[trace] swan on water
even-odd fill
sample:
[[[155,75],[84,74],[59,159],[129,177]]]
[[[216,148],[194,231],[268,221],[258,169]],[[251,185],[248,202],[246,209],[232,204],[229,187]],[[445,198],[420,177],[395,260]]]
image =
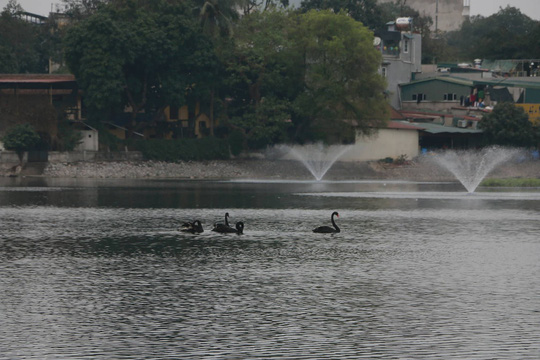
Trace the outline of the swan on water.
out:
[[[321,226],[314,229],[313,228],[313,232],[318,233],[339,233],[341,229],[337,226],[335,222],[334,217],[335,216],[339,218],[339,213],[336,211],[334,211],[331,216],[331,222],[333,226],[334,227],[326,226]]]

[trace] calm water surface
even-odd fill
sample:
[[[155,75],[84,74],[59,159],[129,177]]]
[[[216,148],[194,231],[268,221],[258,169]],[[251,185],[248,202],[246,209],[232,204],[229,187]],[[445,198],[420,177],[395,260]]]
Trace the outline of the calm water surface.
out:
[[[482,189],[470,196],[458,184],[339,182],[229,182],[98,180],[1,179],[0,190],[0,359],[357,359],[540,359],[540,189],[524,191]],[[209,231],[215,221],[223,221],[224,212],[230,212],[232,222],[245,221],[245,235],[222,235]],[[332,210],[340,211],[341,234],[312,234],[313,227],[329,224]],[[206,231],[198,236],[177,231],[184,220],[201,219]]]

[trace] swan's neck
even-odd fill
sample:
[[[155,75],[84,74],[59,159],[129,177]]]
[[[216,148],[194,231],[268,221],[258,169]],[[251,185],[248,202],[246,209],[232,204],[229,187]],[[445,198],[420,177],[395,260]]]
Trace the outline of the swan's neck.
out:
[[[334,217],[334,215],[332,215],[331,220],[332,224],[337,231],[340,231],[340,229],[335,222]]]

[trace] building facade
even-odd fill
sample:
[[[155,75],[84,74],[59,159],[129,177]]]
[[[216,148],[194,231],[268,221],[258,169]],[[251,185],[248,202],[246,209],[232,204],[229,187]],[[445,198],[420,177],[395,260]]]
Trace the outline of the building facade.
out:
[[[442,32],[458,30],[461,26],[464,20],[470,16],[470,0],[405,0],[404,4],[419,12],[421,16],[429,16],[433,19],[432,31],[444,31]],[[378,0],[379,3],[384,3],[395,2],[395,0]]]
[[[399,89],[399,85],[414,80],[416,74],[422,71],[421,59],[422,49],[421,35],[407,31],[403,31],[397,28],[395,22],[391,22],[387,24],[387,30],[375,32],[374,47],[382,53],[383,60],[379,70],[382,76],[385,77],[387,84],[387,96],[392,107],[399,109],[401,103],[399,97],[400,93]]]

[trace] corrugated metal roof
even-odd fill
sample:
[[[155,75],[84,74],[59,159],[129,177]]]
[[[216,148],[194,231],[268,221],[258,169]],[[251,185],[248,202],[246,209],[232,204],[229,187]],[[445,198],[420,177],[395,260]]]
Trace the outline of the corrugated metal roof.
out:
[[[390,107],[390,119],[393,120],[404,120],[406,119],[399,111],[392,107]]]
[[[445,126],[437,124],[429,123],[412,123],[414,124],[423,127],[423,131],[433,134],[446,133],[467,133],[471,134],[478,133],[482,133],[482,130],[466,128],[462,128],[450,126]]]
[[[540,89],[540,82],[538,81],[517,79],[518,78],[507,77],[509,78],[497,78],[490,80],[473,80],[474,85],[485,85],[505,87],[525,88],[534,89]]]
[[[471,86],[471,88],[474,84],[473,81],[468,79],[452,76],[445,75],[443,76],[439,76],[426,78],[413,81],[404,84],[400,84],[401,87],[427,82],[440,81],[457,84],[467,86]]]

